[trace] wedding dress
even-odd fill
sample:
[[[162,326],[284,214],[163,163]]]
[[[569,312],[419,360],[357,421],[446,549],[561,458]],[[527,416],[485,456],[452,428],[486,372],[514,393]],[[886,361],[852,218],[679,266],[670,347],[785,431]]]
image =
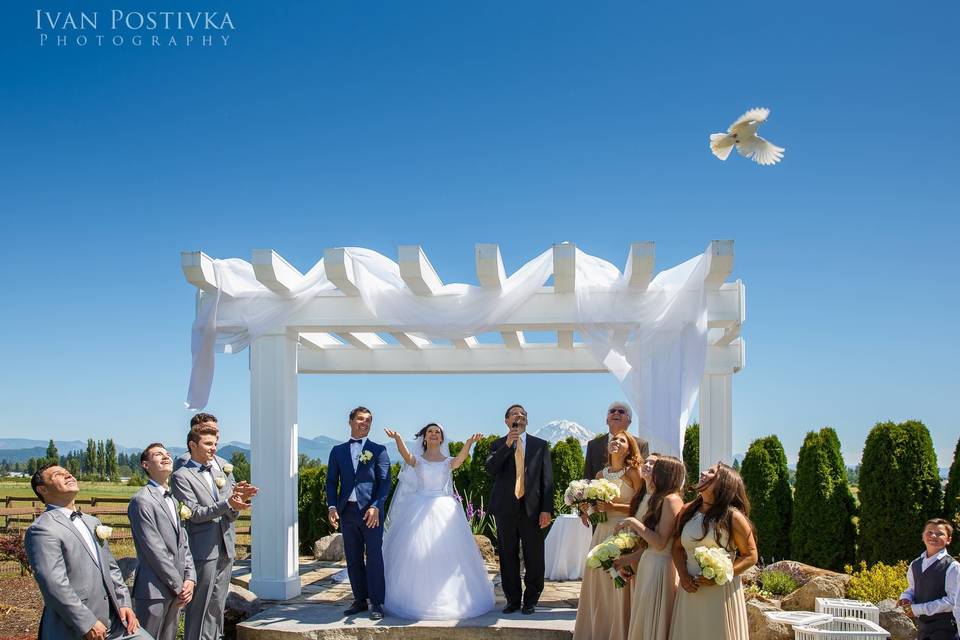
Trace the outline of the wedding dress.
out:
[[[451,457],[439,461],[430,461],[417,454],[414,468],[405,465],[388,514],[383,542],[386,589],[384,608],[389,615],[412,620],[459,620],[481,615],[491,610],[495,603],[494,591],[481,556],[468,524],[463,507],[453,496]]]

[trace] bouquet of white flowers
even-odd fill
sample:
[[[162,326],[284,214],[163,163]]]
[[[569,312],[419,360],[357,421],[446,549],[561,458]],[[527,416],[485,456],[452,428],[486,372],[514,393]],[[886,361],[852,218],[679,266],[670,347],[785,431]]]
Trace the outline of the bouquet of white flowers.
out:
[[[609,502],[621,495],[617,485],[605,479],[598,480],[577,480],[571,481],[564,493],[564,501],[566,505],[571,506],[587,503],[590,507],[588,514],[591,522],[595,525],[607,521],[607,513],[595,511],[593,507],[598,502]]]
[[[733,563],[729,553],[724,549],[720,547],[697,546],[694,551],[694,556],[701,569],[701,575],[705,578],[712,580],[718,585],[723,585],[731,581],[734,576]]]
[[[586,563],[589,568],[606,570],[614,581],[615,588],[622,588],[625,584],[625,580],[613,566],[614,560],[624,555],[634,551],[639,547],[640,537],[625,531],[606,538],[598,545],[591,549],[586,558]]]

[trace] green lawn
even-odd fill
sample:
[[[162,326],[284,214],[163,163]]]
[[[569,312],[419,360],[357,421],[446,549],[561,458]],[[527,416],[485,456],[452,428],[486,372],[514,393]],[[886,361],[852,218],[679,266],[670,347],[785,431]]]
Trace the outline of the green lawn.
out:
[[[140,487],[108,482],[88,482],[80,482],[81,489],[78,499],[88,499],[93,496],[102,497],[132,497]],[[16,497],[35,497],[28,481],[4,480],[0,482],[0,501],[9,496]]]

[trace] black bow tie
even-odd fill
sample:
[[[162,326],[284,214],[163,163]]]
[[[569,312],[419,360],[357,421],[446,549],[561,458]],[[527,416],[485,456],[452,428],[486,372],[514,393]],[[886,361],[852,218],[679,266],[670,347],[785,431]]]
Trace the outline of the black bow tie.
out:
[[[74,520],[82,517],[82,513],[78,510],[73,512],[70,515],[70,520],[72,521]]]
[[[167,491],[164,491],[163,496],[165,498],[170,498],[172,495],[170,491],[169,490],[165,490]]]
[[[199,470],[199,472],[210,472],[212,467],[209,463],[204,465],[200,465]]]
[[[358,444],[363,442],[362,439],[351,439],[348,441],[352,444],[353,443],[358,443]]]

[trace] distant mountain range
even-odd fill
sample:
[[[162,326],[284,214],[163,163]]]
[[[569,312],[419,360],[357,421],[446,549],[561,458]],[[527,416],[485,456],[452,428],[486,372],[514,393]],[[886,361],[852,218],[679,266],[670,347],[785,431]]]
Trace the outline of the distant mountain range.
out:
[[[564,440],[569,437],[573,437],[579,441],[582,447],[586,447],[588,442],[597,435],[575,422],[561,419],[552,421],[536,430],[532,435],[548,441],[552,445]]]

